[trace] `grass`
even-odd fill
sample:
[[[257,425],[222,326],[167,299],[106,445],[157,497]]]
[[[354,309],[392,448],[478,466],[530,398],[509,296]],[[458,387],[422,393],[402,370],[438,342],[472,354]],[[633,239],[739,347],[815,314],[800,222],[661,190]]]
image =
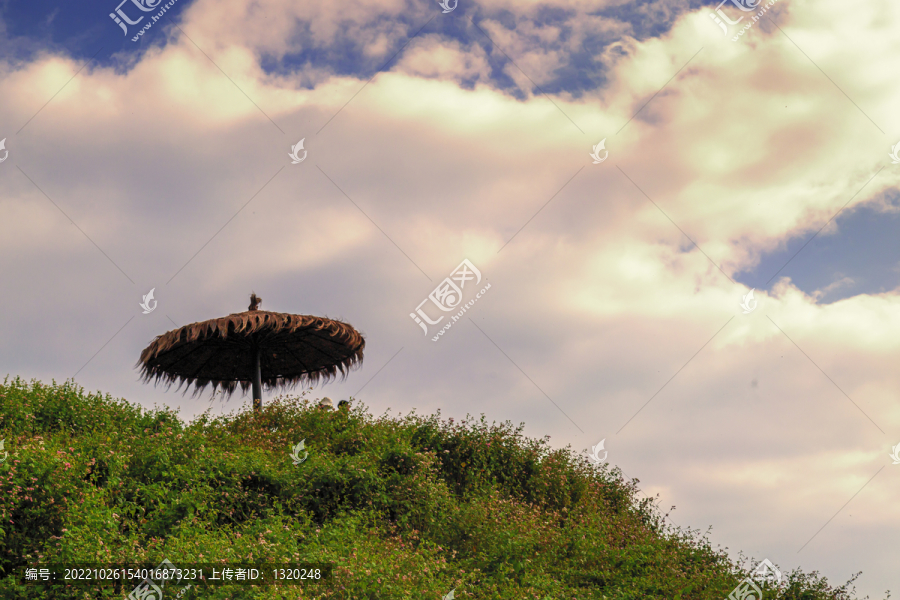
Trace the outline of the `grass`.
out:
[[[470,418],[459,424],[433,416],[371,417],[357,401],[351,411],[321,412],[303,394],[269,401],[258,415],[248,410],[212,419],[207,412],[187,425],[168,409],[150,411],[108,395],[88,394],[70,382],[46,384],[6,379],[0,387],[0,434],[10,455],[0,466],[0,598],[123,598],[134,585],[79,587],[25,585],[22,569],[42,563],[158,563],[166,558],[179,567],[196,563],[291,562],[333,564],[332,577],[319,583],[286,588],[227,585],[188,589],[183,598],[441,599],[453,589],[455,599],[723,600],[748,573],[749,561],[734,562],[697,532],[669,528],[650,498],[638,499],[636,481],[625,481],[619,469],[594,465],[568,448],[554,450],[543,440],[527,439],[508,422],[498,425]],[[818,575],[797,570],[788,574],[783,600],[851,600],[853,579],[836,588]],[[308,458],[295,466],[289,452],[304,439]],[[764,587],[764,599],[775,598],[773,589]]]

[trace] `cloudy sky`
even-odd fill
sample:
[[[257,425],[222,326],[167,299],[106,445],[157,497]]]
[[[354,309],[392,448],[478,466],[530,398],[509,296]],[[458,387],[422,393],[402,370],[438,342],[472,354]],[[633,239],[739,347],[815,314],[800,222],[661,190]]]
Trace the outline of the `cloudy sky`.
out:
[[[263,297],[263,309],[341,318],[367,336],[365,363],[344,381],[313,390],[314,396],[357,397],[374,413],[420,411],[525,423],[527,434],[582,451],[604,440],[609,460],[640,484],[680,526],[710,531],[712,543],[790,568],[817,570],[839,585],[861,570],[857,591],[876,599],[899,589],[900,469],[889,456],[900,440],[900,240],[900,159],[889,156],[900,140],[899,3],[884,0],[852,4],[830,0],[778,0],[754,23],[764,5],[691,1],[549,0],[448,0],[447,10],[429,0],[174,0],[136,0],[69,3],[0,1],[0,139],[0,268],[2,283],[0,370],[29,379],[67,380],[142,404],[180,407],[183,417],[236,410],[247,397],[223,402],[141,384],[133,364],[153,337],[178,326],[246,309],[251,290]],[[491,286],[437,342],[431,340],[448,317],[424,333],[409,315],[467,258],[483,277],[461,289],[464,302]],[[145,315],[139,303],[152,288],[157,308]],[[289,152],[302,139],[304,160],[294,165]],[[433,320],[443,313],[429,299],[421,308]]]

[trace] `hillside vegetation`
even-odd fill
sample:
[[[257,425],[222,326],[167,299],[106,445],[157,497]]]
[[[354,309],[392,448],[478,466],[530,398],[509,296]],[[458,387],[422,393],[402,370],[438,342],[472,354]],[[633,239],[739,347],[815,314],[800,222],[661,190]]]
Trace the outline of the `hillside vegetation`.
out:
[[[189,588],[182,598],[441,599],[453,591],[455,599],[723,600],[748,573],[749,564],[736,564],[697,532],[672,529],[650,499],[640,499],[635,481],[626,481],[616,467],[593,465],[569,448],[554,451],[545,440],[528,439],[508,423],[497,425],[469,418],[463,424],[433,416],[372,417],[358,401],[350,411],[321,411],[303,394],[268,402],[259,415],[247,410],[215,419],[205,414],[187,425],[168,409],[150,411],[107,395],[86,393],[72,383],[50,385],[7,378],[0,387],[0,436],[9,455],[0,466],[0,598],[122,598],[132,590],[103,586],[73,588],[24,585],[21,572],[40,563],[175,563],[300,562],[333,564],[331,579],[295,587],[210,586]],[[816,573],[788,573],[784,600],[850,600],[852,581],[834,588]],[[306,460],[294,465],[290,449],[305,439]],[[763,599],[776,598],[774,590],[765,588]]]

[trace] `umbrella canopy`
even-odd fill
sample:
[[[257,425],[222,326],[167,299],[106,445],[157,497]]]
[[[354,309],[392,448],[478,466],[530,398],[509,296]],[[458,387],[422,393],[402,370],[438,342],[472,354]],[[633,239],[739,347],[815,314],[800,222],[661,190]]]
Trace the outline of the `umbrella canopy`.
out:
[[[159,336],[143,351],[137,364],[145,382],[149,381],[195,385],[195,396],[211,383],[213,392],[220,387],[229,397],[239,385],[245,393],[252,386],[255,411],[261,409],[261,384],[270,389],[293,387],[297,385],[332,380],[339,373],[345,377],[349,370],[362,362],[365,343],[363,336],[347,323],[320,317],[271,312],[258,310],[261,300],[253,293],[249,310],[221,318],[190,324]]]

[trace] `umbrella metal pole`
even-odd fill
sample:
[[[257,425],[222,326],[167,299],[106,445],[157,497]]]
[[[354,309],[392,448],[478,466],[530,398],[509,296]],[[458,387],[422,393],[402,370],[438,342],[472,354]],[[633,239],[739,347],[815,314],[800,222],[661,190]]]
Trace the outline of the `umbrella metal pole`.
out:
[[[261,376],[261,350],[259,346],[254,344],[253,349],[253,367],[254,369],[252,385],[253,407],[255,411],[260,412],[262,405]]]

